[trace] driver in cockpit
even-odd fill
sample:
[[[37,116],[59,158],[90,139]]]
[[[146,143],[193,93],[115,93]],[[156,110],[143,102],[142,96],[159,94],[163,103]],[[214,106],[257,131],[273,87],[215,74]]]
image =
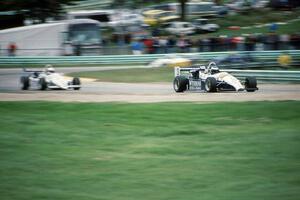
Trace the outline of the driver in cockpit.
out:
[[[46,74],[49,74],[47,75],[54,73],[55,73],[55,68],[54,70],[53,66],[48,64],[48,65],[45,66],[45,70]]]

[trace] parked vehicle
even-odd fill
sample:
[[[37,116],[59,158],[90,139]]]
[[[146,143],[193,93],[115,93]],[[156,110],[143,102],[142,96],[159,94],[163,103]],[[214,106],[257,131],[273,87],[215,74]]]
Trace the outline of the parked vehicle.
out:
[[[203,2],[188,2],[186,6],[187,7],[186,10],[188,16],[193,17],[216,17],[218,14],[218,10],[220,9],[217,9],[214,7],[216,4],[212,2],[207,2],[201,1]],[[179,8],[180,10],[180,5]]]
[[[195,33],[196,32],[196,28],[192,23],[186,22],[172,22],[166,25],[165,26],[165,30],[170,33],[172,34],[179,35],[190,35]]]
[[[220,28],[219,25],[211,23],[208,22],[208,19],[200,18],[202,19],[195,19],[193,22],[193,23],[196,27],[197,28],[197,32],[201,32],[199,33],[206,32],[214,32],[218,30]]]
[[[0,47],[7,47],[13,41],[17,47],[16,56],[53,56],[64,55],[68,47],[72,46],[71,54],[75,54],[75,51],[80,51],[80,55],[99,55],[102,43],[100,28],[100,23],[97,21],[89,19],[76,19],[72,20],[67,20],[50,23],[38,24],[2,30],[0,32]],[[5,56],[5,51],[0,54]]]
[[[140,25],[144,23],[144,17],[142,15],[138,14],[130,13],[131,14],[126,14],[120,15],[116,20],[116,17],[113,21],[112,19],[109,23],[108,21],[108,25],[112,27],[121,26],[139,25]]]
[[[226,4],[227,7],[232,10],[239,11],[245,11],[250,9],[251,7],[251,3],[247,1],[241,0],[237,0],[235,1],[234,1],[230,3]]]
[[[246,77],[245,82],[241,83],[237,78],[230,74],[226,72],[221,72],[215,63],[211,62],[208,66],[192,66],[188,68],[175,67],[174,72],[175,77],[173,83],[173,85],[175,92],[183,92],[187,90],[196,90],[209,92],[230,91],[242,91],[246,90],[248,92],[253,92],[259,89],[257,87],[256,77]]]
[[[92,19],[97,21],[100,22],[102,27],[104,27],[108,25],[108,23],[112,21],[114,16],[116,14],[114,10],[81,10],[79,11],[72,11],[67,13],[67,19],[71,20],[74,19]]]
[[[198,17],[215,17],[219,14],[222,14],[226,8],[224,6],[222,7],[220,6],[215,8],[216,4],[212,2],[187,2],[186,5],[186,15],[191,18]],[[170,11],[172,11],[176,13],[178,16],[181,12],[181,7],[179,3],[169,3],[165,4],[160,4],[153,7],[153,8],[158,9]]]
[[[147,24],[152,26],[163,23],[174,21],[179,19],[179,16],[174,14],[175,13],[171,11],[157,10],[148,10],[143,12],[144,18],[144,22]]]

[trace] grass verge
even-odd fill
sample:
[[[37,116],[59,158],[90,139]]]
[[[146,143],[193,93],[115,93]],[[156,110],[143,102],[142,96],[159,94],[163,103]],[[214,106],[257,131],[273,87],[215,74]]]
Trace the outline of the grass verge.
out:
[[[245,200],[262,199],[297,199],[300,194],[300,148],[300,102],[288,101],[286,102],[259,102],[204,104],[176,103],[148,104],[114,104],[23,102],[0,102],[0,157],[0,190],[2,199],[73,199],[120,199],[124,200],[141,199],[190,199],[241,199]]]
[[[71,73],[70,76],[79,77],[91,78],[96,79],[99,81],[106,82],[112,82],[133,83],[139,83],[160,82],[172,82],[174,77],[174,71],[173,73],[174,68],[170,67],[160,67],[158,68],[137,68],[129,69],[111,70],[99,71],[81,72]]]

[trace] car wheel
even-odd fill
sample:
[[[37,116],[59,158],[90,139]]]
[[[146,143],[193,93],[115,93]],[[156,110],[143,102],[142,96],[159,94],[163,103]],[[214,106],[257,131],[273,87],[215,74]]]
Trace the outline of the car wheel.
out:
[[[78,77],[74,77],[76,78],[73,78],[72,83],[72,85],[78,85],[78,87],[74,87],[73,89],[75,90],[79,90],[80,88],[81,83],[79,78]]]
[[[247,92],[254,92],[256,90],[257,86],[257,81],[255,77],[246,77],[245,82],[245,88]]]
[[[39,81],[40,86],[40,90],[46,90],[47,88],[47,83],[45,79],[46,78],[40,78]]]
[[[175,77],[175,78],[173,82],[173,87],[176,93],[177,92],[183,92],[188,89],[187,88],[187,87],[189,83],[189,81],[186,77],[182,76],[179,76]]]
[[[213,77],[208,77],[205,82],[205,90],[208,92],[216,92],[217,90],[217,82],[215,78]]]
[[[30,81],[28,76],[22,76],[21,78],[22,90],[28,90],[30,86]]]

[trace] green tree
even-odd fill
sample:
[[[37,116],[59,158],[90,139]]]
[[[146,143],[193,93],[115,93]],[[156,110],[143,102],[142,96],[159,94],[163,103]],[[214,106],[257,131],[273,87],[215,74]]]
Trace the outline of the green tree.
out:
[[[41,22],[45,22],[46,18],[51,17],[56,17],[60,15],[63,11],[63,6],[66,5],[74,5],[75,2],[80,0],[4,0],[0,2],[0,11],[15,11],[19,14],[21,14],[27,18],[40,20]]]
[[[186,4],[188,0],[179,0],[180,5],[181,9],[181,20],[184,21],[185,21],[186,11],[185,13],[186,9],[185,11],[186,5]]]

